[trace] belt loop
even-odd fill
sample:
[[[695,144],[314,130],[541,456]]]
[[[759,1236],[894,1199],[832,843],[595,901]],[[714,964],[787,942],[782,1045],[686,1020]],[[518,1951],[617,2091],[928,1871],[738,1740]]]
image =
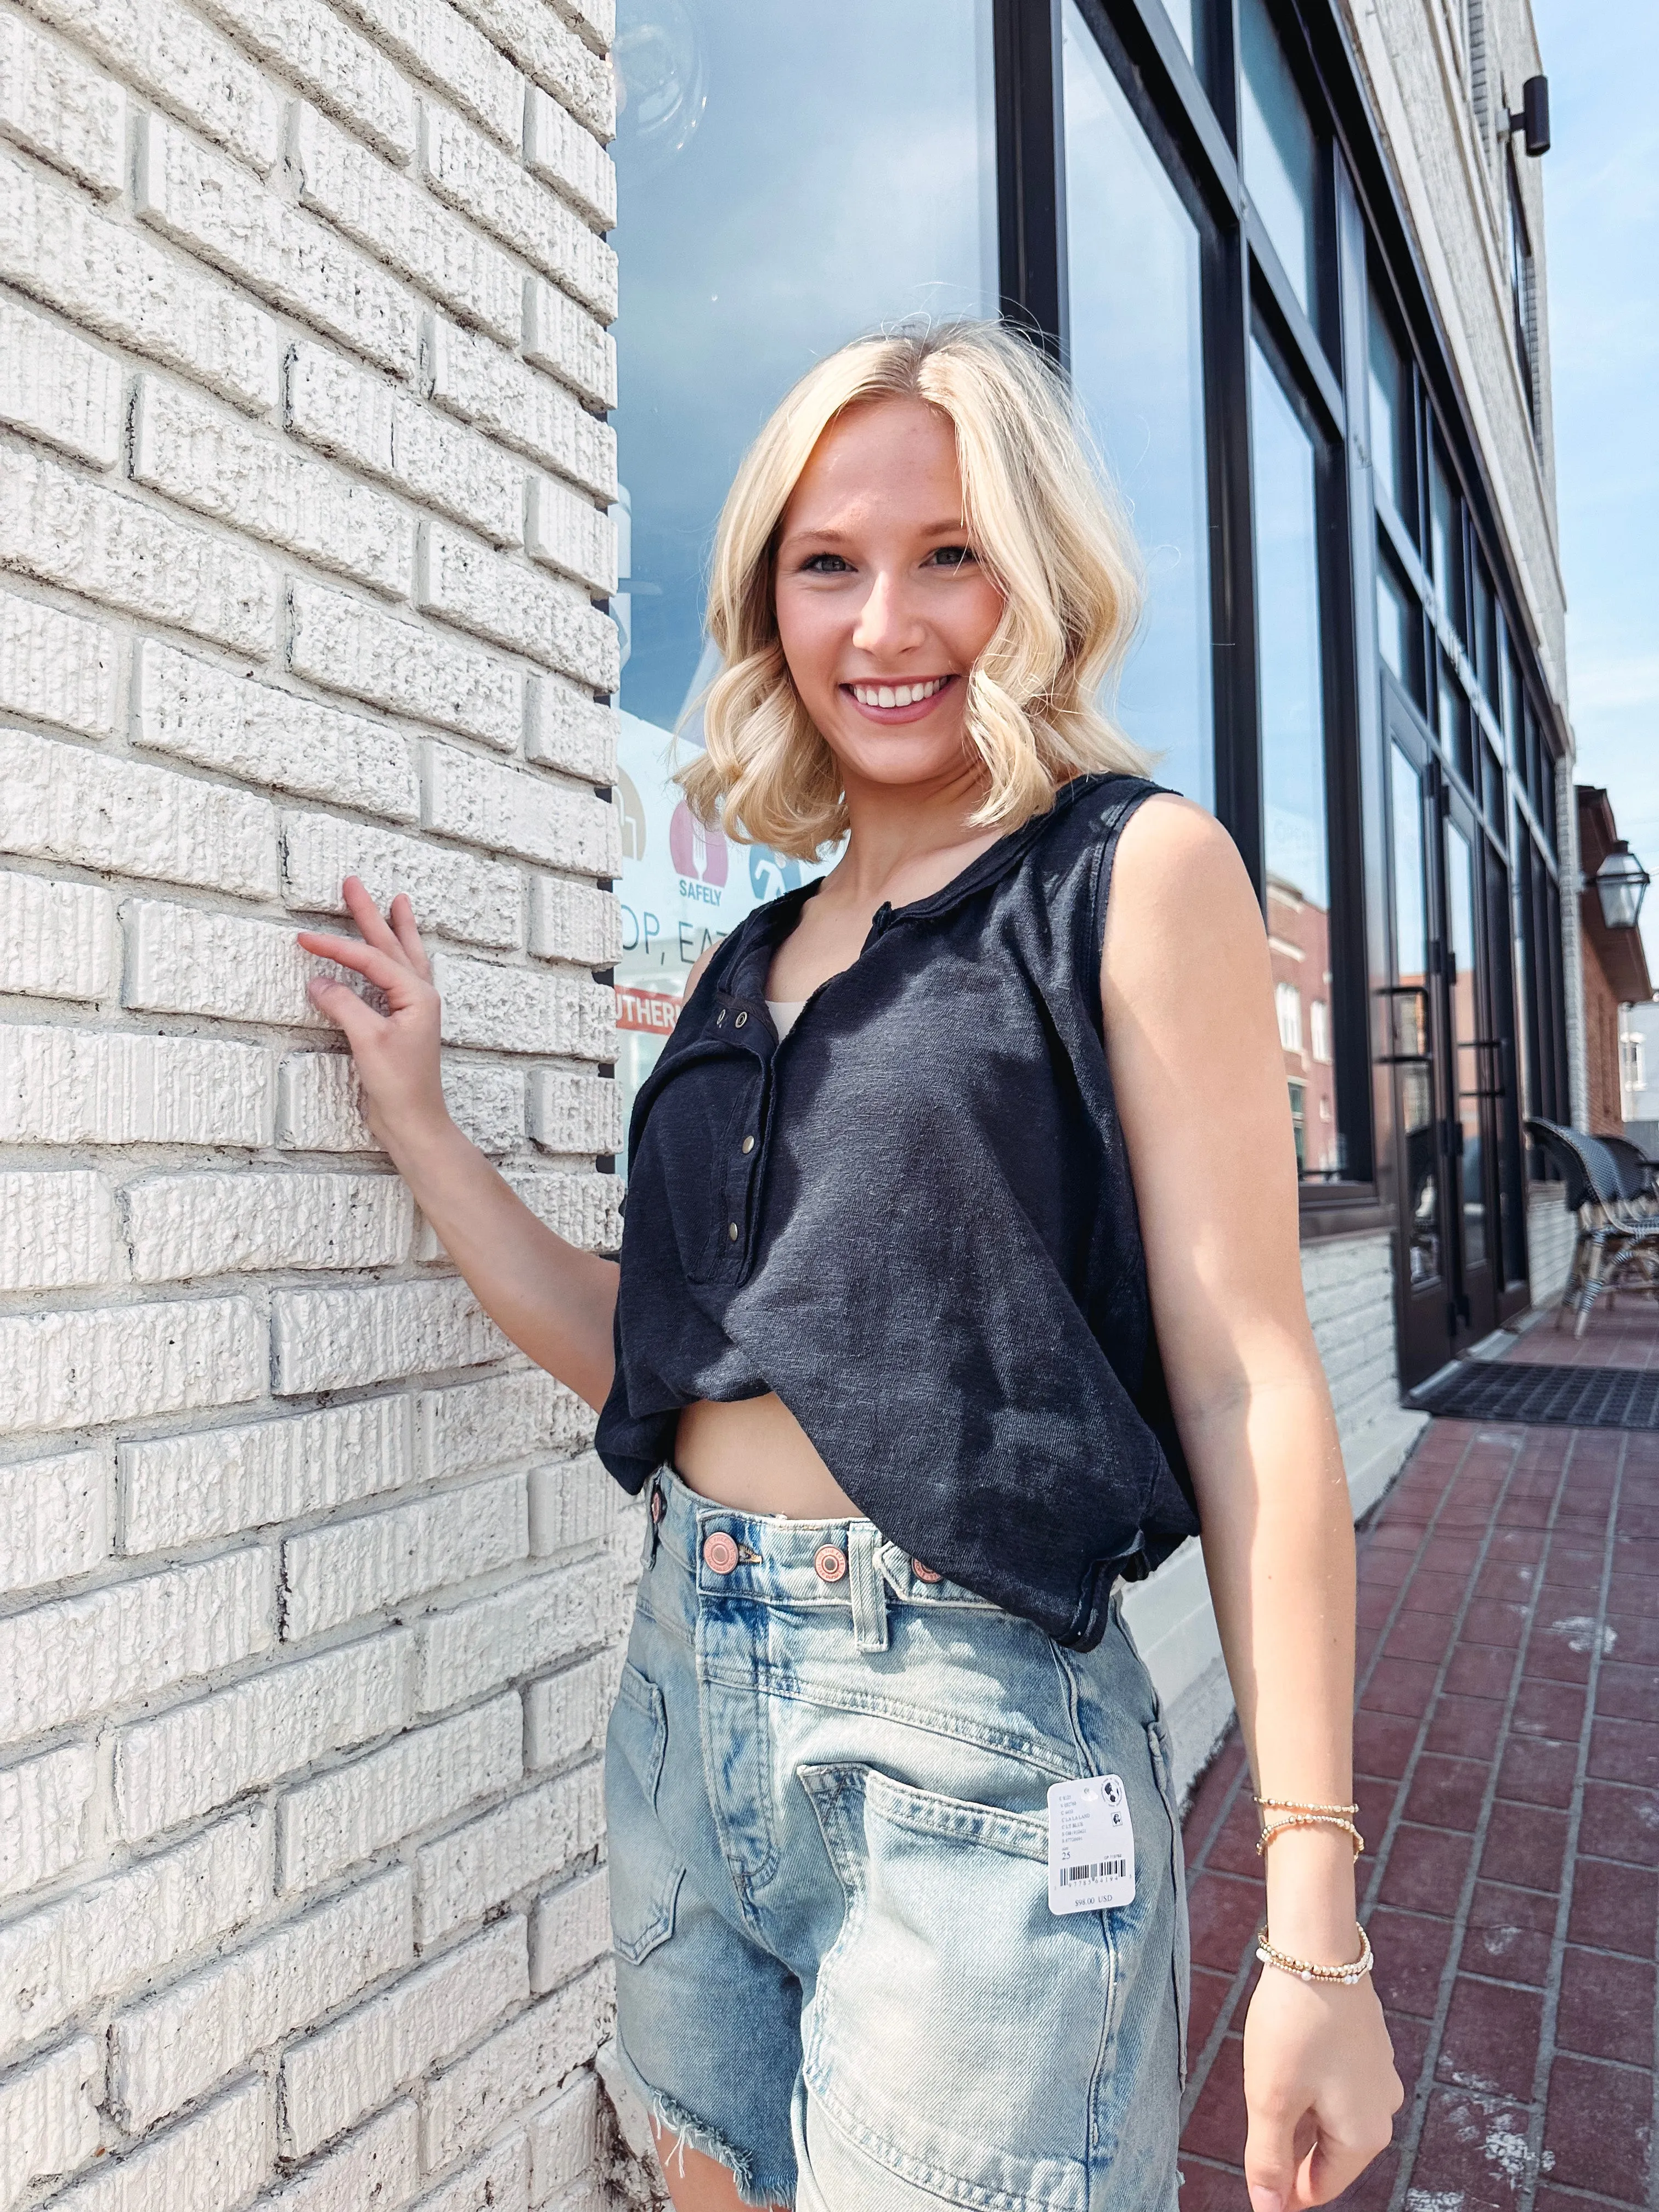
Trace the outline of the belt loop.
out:
[[[885,1651],[889,1647],[888,1618],[880,1558],[883,1539],[872,1522],[861,1521],[850,1523],[848,1533],[849,1587],[856,1648],[861,1651]]]

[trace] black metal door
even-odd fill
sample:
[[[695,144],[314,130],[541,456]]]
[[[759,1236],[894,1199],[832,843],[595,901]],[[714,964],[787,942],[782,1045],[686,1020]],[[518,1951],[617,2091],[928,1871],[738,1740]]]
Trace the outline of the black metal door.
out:
[[[1441,778],[1440,848],[1443,929],[1439,966],[1444,1001],[1448,1198],[1455,1215],[1453,1346],[1485,1336],[1496,1326],[1502,1261],[1497,1192],[1498,1106],[1504,1088],[1500,1048],[1490,1018],[1492,999],[1486,943],[1485,841],[1480,822],[1463,794]]]
[[[1400,1215],[1398,1283],[1401,1382],[1409,1389],[1494,1328],[1504,1308],[1504,1259],[1499,1182],[1512,1055],[1506,1048],[1489,942],[1492,890],[1484,830],[1472,805],[1445,774],[1419,717],[1391,681],[1385,681],[1390,863],[1392,966],[1382,1049],[1393,1072]]]

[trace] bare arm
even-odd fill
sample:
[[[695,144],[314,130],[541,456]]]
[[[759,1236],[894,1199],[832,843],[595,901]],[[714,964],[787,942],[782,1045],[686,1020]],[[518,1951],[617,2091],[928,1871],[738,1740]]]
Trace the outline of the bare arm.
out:
[[[542,1224],[450,1119],[440,1077],[440,1004],[407,896],[394,898],[389,927],[356,878],[347,878],[344,896],[364,941],[310,932],[299,933],[301,945],[359,973],[385,993],[389,1012],[380,1016],[343,982],[316,979],[310,988],[314,1002],[344,1031],[357,1063],[368,1120],[480,1304],[516,1345],[597,1409],[609,1394],[613,1371],[612,1324],[619,1273],[616,1263],[573,1246]]]
[[[1206,813],[1183,801],[1154,797],[1125,826],[1115,865],[1101,983],[1110,1064],[1137,1193],[1156,1325],[1176,1422],[1199,1497],[1206,1574],[1253,1772],[1261,1794],[1326,1805],[1351,1800],[1355,1560],[1350,1504],[1327,1383],[1306,1313],[1300,1269],[1295,1156],[1265,931],[1255,895],[1231,840]],[[1252,2194],[1258,2206],[1323,2202],[1385,2144],[1400,2092],[1371,1987],[1310,1986],[1268,1972],[1253,2005],[1246,2044]],[[1341,1831],[1317,1826],[1281,1837],[1266,1856],[1269,1924],[1279,1948],[1322,1964],[1349,1960],[1357,1952],[1352,1844]]]

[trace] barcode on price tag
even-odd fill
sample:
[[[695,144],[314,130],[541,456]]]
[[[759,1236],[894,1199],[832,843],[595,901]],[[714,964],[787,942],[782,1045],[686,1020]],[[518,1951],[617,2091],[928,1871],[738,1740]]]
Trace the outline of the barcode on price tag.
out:
[[[1122,1780],[1114,1774],[1053,1784],[1048,1794],[1049,1821],[1048,1877],[1050,1910],[1058,1915],[1109,1909],[1132,1903],[1135,1893],[1133,1831]]]

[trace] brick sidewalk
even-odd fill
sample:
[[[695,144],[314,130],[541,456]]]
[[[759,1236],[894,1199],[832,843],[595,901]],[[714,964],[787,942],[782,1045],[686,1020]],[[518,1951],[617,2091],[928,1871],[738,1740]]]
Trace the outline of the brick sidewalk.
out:
[[[1361,1891],[1406,2096],[1391,2148],[1340,2202],[1373,2212],[1564,2212],[1595,2205],[1659,2209],[1656,2124],[1656,1936],[1659,1923],[1659,1434],[1435,1421],[1360,1540],[1356,1791],[1367,1844]],[[1194,1959],[1190,2075],[1183,2140],[1183,2212],[1245,2212],[1241,2030],[1263,1901],[1248,1777],[1234,1736],[1199,1785],[1186,1824]],[[1626,1300],[1577,1342],[1547,1324],[1529,1331],[1510,1358],[1659,1367],[1659,1320]]]

